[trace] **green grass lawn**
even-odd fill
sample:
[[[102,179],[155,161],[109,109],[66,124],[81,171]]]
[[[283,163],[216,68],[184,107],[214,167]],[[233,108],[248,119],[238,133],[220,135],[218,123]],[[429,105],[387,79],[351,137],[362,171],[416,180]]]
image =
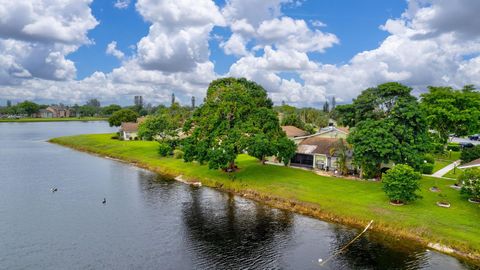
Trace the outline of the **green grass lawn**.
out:
[[[448,172],[448,173],[443,176],[444,177],[457,179],[457,177],[461,174],[463,170],[456,168],[454,171],[453,169]]]
[[[237,161],[240,169],[232,181],[225,172],[210,169],[195,163],[186,163],[178,159],[160,157],[157,153],[158,142],[134,141],[121,141],[111,139],[112,133],[101,135],[85,135],[57,138],[50,141],[80,150],[106,155],[139,164],[150,169],[172,175],[182,175],[189,180],[200,180],[206,186],[220,186],[224,189],[233,190],[239,193],[254,192],[260,196],[276,197],[298,202],[315,207],[322,217],[348,224],[366,225],[372,218],[375,222],[374,229],[392,234],[414,237],[425,243],[430,241],[442,243],[463,251],[469,251],[480,256],[480,206],[468,202],[460,196],[459,192],[448,187],[454,182],[450,180],[422,177],[420,194],[423,198],[413,203],[403,206],[391,206],[383,191],[381,183],[320,176],[310,171],[271,165],[262,165],[255,159],[246,155],[240,155]],[[439,198],[438,193],[433,193],[428,190],[433,185],[438,186],[451,204],[451,208],[441,208],[435,205]]]
[[[451,163],[454,161],[459,160],[461,152],[459,151],[448,151],[444,154],[435,154],[434,156],[435,160],[447,161]]]
[[[434,155],[435,161],[433,172],[434,173],[441,169],[457,160],[459,160],[460,156],[460,152],[456,152],[452,151],[453,152],[448,152],[444,154],[436,154]]]
[[[107,119],[108,118],[98,117],[83,117],[79,118],[30,118],[10,119],[0,119],[0,123],[3,122],[49,122],[70,121],[106,121]]]

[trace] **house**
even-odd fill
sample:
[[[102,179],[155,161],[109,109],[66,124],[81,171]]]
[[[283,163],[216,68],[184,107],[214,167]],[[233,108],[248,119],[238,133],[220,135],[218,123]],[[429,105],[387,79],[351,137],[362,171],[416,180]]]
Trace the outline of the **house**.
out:
[[[60,106],[50,106],[45,109],[41,109],[36,115],[37,118],[66,118],[71,117],[71,112],[69,108],[68,107]]]
[[[139,123],[129,122],[124,122],[121,124],[120,131],[120,135],[123,139],[124,140],[138,140],[138,129]]]
[[[120,128],[119,132],[121,137],[125,140],[136,140],[140,139],[138,136],[138,128],[140,124],[147,120],[147,117],[142,116],[142,117],[137,118],[136,122],[122,122]]]
[[[39,118],[53,118],[53,113],[49,110],[45,109],[41,109],[36,113],[36,117]]]
[[[291,165],[329,171],[333,171],[337,169],[338,165],[338,159],[340,146],[342,138],[327,138],[320,136],[312,136],[305,139],[299,143],[296,154],[291,160]],[[351,161],[352,159],[352,151],[346,148],[345,152],[347,161],[346,162],[349,170],[353,170],[354,168]]]
[[[480,158],[475,160],[474,160],[468,163],[458,166],[457,168],[462,169],[472,168],[476,167],[480,167]]]
[[[340,140],[344,140],[344,144],[349,132],[348,128],[338,127],[332,125],[321,129],[317,133],[310,135],[301,135],[307,133],[295,127],[281,127],[287,134],[287,136],[297,144],[297,151],[295,155],[291,160],[291,165],[296,166],[322,170],[333,171],[337,169],[338,163],[337,161],[339,153],[338,153],[340,146]],[[346,162],[349,170],[353,170],[352,160],[353,152],[348,148],[345,153],[347,161]]]

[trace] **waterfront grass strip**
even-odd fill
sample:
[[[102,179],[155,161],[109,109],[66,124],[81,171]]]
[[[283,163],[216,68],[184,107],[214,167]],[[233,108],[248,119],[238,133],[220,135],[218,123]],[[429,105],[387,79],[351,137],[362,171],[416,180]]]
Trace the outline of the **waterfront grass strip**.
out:
[[[122,141],[111,139],[112,134],[103,134],[99,135],[84,135],[56,138],[50,141],[79,150],[117,158],[155,171],[173,176],[182,175],[185,179],[198,180],[207,186],[217,187],[243,194],[256,194],[254,198],[266,201],[272,205],[351,225],[363,226],[371,220],[375,220],[374,230],[415,239],[423,243],[436,242],[450,246],[460,251],[476,256],[480,256],[480,207],[461,197],[458,191],[449,187],[454,181],[429,177],[422,178],[420,195],[424,198],[404,206],[392,206],[382,190],[381,183],[364,181],[348,180],[340,178],[320,176],[310,171],[278,166],[262,165],[255,159],[246,155],[240,155],[237,161],[240,169],[232,180],[225,172],[209,169],[196,163],[185,163],[179,159],[160,157],[157,152],[158,143],[145,141]],[[429,191],[430,186],[438,186],[451,204],[451,208],[443,208],[436,206],[436,202],[442,199],[435,193]],[[284,204],[277,203],[271,198],[280,198]],[[299,208],[297,202],[309,207]]]
[[[4,118],[0,119],[0,123],[5,122],[56,122],[75,121],[107,121],[108,119],[109,118],[97,117],[83,117],[77,118],[71,117],[73,118],[26,118],[12,119]]]

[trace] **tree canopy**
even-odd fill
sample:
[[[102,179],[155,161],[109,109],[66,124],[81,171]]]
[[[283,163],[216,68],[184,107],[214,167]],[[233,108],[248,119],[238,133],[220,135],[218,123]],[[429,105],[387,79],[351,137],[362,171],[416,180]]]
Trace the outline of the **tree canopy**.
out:
[[[303,129],[310,125],[318,128],[327,126],[329,118],[327,113],[324,112],[315,108],[298,108],[288,105],[282,105],[274,108],[274,110],[281,114],[281,125],[284,126],[290,125]]]
[[[374,177],[380,175],[381,163],[387,163],[391,161],[398,164],[408,164],[416,169],[420,168],[424,154],[429,150],[430,144],[425,115],[418,105],[417,99],[410,94],[411,88],[398,83],[387,83],[364,90],[352,104],[337,106],[337,112],[343,123],[353,128],[347,139],[354,149],[354,160],[362,169],[363,177]]]
[[[180,106],[178,103],[174,103],[171,107],[159,107],[155,115],[149,116],[147,118],[144,122],[139,125],[139,130],[138,135],[143,139],[147,140],[151,140],[156,138],[161,140],[168,139],[177,139],[178,131],[190,117],[191,115],[191,108],[185,107]]]
[[[122,122],[136,122],[137,118],[139,117],[138,113],[135,112],[129,109],[124,109],[117,111],[112,114],[112,115],[108,120],[110,126],[120,126]]]
[[[40,107],[39,105],[33,102],[29,101],[25,101],[16,105],[20,110],[25,112],[27,115],[31,116],[37,112],[39,111]]]
[[[294,143],[290,141],[285,141],[286,137],[285,133],[281,130],[277,116],[272,107],[272,103],[263,87],[251,81],[241,78],[226,78],[213,81],[208,88],[204,103],[195,111],[191,120],[186,123],[184,129],[192,135],[184,142],[184,161],[191,161],[208,162],[209,167],[213,169],[223,168],[233,170],[235,166],[235,160],[238,154],[245,152],[262,160],[267,156],[274,155],[285,159],[294,154]]]
[[[475,91],[472,86],[466,86],[461,90],[455,90],[450,87],[435,87],[429,86],[429,92],[421,95],[421,107],[428,115],[427,120],[430,128],[436,131],[437,137],[437,141],[443,144],[447,143],[449,134],[455,133],[458,137],[480,132],[480,93]]]
[[[101,109],[101,113],[104,115],[111,115],[115,112],[120,110],[123,108],[119,105],[115,104],[113,104],[106,106]]]

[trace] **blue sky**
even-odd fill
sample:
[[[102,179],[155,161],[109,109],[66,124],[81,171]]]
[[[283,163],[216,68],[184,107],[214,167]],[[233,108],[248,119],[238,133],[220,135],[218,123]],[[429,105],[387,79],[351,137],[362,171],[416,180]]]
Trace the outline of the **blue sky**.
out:
[[[308,21],[319,20],[327,25],[321,29],[336,34],[340,40],[340,44],[330,49],[325,53],[312,53],[310,58],[323,63],[341,64],[349,61],[353,56],[359,52],[376,48],[383,39],[389,34],[379,28],[387,19],[399,17],[408,4],[403,0],[369,0],[365,1],[351,0],[311,0],[303,2],[300,6],[292,5],[287,5],[283,10],[284,15]],[[100,23],[97,27],[89,32],[88,37],[94,40],[95,44],[82,47],[77,51],[67,57],[75,62],[77,67],[77,78],[82,79],[89,76],[96,71],[110,72],[114,68],[120,66],[121,62],[113,56],[105,54],[105,49],[112,40],[117,41],[118,48],[128,54],[132,54],[136,51],[132,47],[144,36],[148,33],[149,23],[144,20],[131,3],[127,9],[118,9],[113,6],[114,0],[102,1],[96,0],[91,4],[92,12]],[[210,59],[215,62],[215,71],[220,74],[227,73],[229,68],[237,59],[233,56],[225,55],[222,49],[218,47],[218,42],[212,40],[211,54]],[[215,27],[211,34],[216,35],[229,35],[228,27]],[[216,1],[217,5],[221,7],[225,5],[225,1]]]
[[[30,100],[52,103],[81,104],[91,98],[99,98],[103,104],[118,103],[124,105],[131,104],[135,95],[143,95],[146,102],[167,104],[173,92],[181,103],[188,104],[192,96],[202,100],[211,81],[224,76],[245,77],[262,85],[276,105],[284,101],[291,105],[321,107],[326,100],[336,97],[338,103],[351,102],[362,90],[385,82],[396,81],[411,87],[416,95],[425,91],[429,85],[460,87],[466,84],[480,85],[480,1],[474,0],[218,0],[45,0],[20,1],[0,0],[0,90],[0,102]]]

